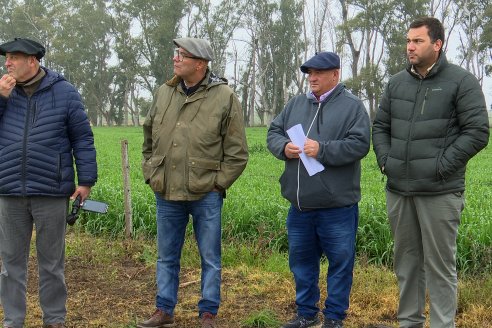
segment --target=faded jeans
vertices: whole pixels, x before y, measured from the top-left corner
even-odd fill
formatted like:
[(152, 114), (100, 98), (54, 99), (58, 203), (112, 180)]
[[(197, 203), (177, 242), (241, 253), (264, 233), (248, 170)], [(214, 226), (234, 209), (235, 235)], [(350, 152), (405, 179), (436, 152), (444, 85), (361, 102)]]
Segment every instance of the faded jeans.
[(186, 228), (190, 214), (193, 218), (193, 228), (201, 259), (201, 298), (198, 303), (199, 313), (207, 312), (217, 314), (220, 302), (221, 268), (221, 215), (223, 200), (222, 194), (218, 192), (210, 192), (198, 201), (168, 201), (163, 199), (156, 192), (157, 214), (157, 238), (158, 256), (156, 272), (157, 288), (156, 307), (172, 315), (177, 302), (181, 253), (184, 241)]

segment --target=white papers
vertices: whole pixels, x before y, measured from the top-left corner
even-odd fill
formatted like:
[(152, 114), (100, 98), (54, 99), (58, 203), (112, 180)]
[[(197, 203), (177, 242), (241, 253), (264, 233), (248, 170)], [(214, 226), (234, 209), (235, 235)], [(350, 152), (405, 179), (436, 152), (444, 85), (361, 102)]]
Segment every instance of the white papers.
[[(318, 161), (315, 158), (306, 156), (304, 152), (300, 152), (300, 158), (306, 169), (310, 177), (315, 174), (324, 170), (324, 166)], [(304, 148), (304, 144), (306, 139), (306, 137), (302, 128), (301, 124), (297, 124), (286, 131), (293, 144), (300, 148), (301, 150)]]

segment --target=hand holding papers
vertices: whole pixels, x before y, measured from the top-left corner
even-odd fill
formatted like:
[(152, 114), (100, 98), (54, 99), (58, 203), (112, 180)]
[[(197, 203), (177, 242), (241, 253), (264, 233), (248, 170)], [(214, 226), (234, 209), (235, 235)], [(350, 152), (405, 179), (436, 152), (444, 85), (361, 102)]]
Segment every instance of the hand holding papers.
[[(324, 170), (324, 166), (318, 161), (314, 158), (306, 156), (304, 152), (300, 152), (300, 158), (306, 169), (310, 177), (315, 174)], [(306, 137), (302, 128), (301, 124), (297, 124), (286, 131), (293, 144), (297, 146), (302, 149), (303, 149)]]

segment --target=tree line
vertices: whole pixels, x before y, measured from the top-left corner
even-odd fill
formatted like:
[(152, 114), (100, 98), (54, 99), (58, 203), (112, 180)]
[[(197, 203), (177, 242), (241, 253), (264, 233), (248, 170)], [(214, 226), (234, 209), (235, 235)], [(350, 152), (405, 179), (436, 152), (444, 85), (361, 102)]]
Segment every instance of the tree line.
[(212, 70), (227, 79), (242, 101), (246, 126), (269, 124), (292, 96), (307, 91), (306, 77), (299, 71), (299, 66), (318, 51), (334, 51), (341, 55), (343, 64), (342, 77), (348, 88), (366, 102), (371, 118), (375, 114), (385, 81), (404, 67), (406, 60), (405, 53), (406, 33), (409, 23), (417, 17), (427, 15), (439, 18), (445, 24), (447, 37), (453, 40), (446, 44), (445, 50), (453, 45), (453, 62), (473, 72), (481, 82), (492, 70), (492, 4), (487, 0), (197, 0), (1, 0), (0, 12), (3, 21), (0, 27), (0, 41), (4, 42), (17, 37), (27, 37), (40, 41), (48, 50), (42, 64), (62, 74), (81, 91), (92, 125), (139, 125), (140, 119), (150, 108), (152, 95), (157, 87), (172, 77), (173, 38), (189, 36), (209, 39), (217, 59), (211, 63)]

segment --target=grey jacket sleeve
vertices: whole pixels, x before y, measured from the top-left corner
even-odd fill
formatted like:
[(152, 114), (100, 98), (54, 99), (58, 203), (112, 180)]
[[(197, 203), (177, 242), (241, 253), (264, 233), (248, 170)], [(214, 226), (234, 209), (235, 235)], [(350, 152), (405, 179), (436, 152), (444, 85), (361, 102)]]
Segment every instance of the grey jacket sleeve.
[(285, 112), (289, 109), (286, 107), (272, 122), (268, 130), (267, 137), (267, 146), (271, 153), (277, 158), (281, 160), (287, 160), (287, 158), (284, 151), (286, 146), (290, 141), (285, 130)]
[(350, 100), (343, 103), (343, 111), (349, 115), (344, 115), (340, 114), (340, 120), (339, 124), (346, 127), (345, 135), (342, 139), (323, 141), (319, 141), (320, 149), (317, 158), (322, 164), (332, 166), (341, 166), (349, 164), (359, 160), (366, 156), (370, 147), (370, 124), (369, 117), (365, 108), (360, 100)]

